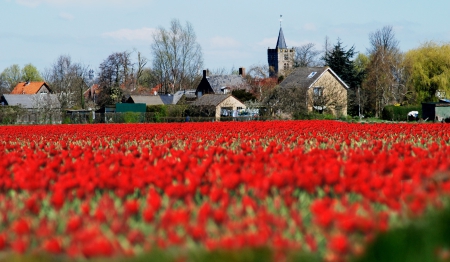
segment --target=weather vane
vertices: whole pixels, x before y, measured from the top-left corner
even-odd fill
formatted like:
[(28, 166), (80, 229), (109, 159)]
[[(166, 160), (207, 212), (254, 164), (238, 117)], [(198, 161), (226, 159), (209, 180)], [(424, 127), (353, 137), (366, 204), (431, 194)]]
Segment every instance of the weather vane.
[(280, 26), (281, 28), (282, 16), (282, 15), (280, 15)]

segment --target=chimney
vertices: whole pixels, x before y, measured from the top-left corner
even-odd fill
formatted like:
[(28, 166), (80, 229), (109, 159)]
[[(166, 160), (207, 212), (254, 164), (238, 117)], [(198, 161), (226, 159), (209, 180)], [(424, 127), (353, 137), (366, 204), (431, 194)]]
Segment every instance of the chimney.
[(239, 70), (239, 75), (242, 75), (240, 76), (245, 77), (246, 76), (245, 69), (244, 67), (240, 67)]
[(206, 78), (207, 74), (207, 70), (203, 70), (203, 78)]

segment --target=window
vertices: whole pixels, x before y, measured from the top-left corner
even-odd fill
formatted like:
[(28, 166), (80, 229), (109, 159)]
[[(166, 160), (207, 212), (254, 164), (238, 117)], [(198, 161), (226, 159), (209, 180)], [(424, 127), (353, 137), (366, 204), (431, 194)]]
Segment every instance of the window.
[(307, 78), (311, 78), (318, 72), (311, 72), (308, 76)]
[(285, 54), (284, 56), (284, 60), (289, 60), (289, 58), (288, 54)]
[(314, 92), (314, 96), (322, 96), (323, 94), (323, 88), (321, 87), (314, 87), (313, 92)]

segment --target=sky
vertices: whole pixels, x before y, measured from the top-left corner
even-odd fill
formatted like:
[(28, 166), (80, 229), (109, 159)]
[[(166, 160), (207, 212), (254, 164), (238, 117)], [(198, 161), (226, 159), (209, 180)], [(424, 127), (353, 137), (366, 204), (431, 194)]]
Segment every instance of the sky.
[(164, 0), (0, 0), (0, 72), (14, 64), (21, 66), (32, 63), (41, 73), (50, 68), (60, 55), (69, 55), (73, 61), (88, 67), (97, 72), (100, 64), (111, 54), (124, 51), (139, 52), (151, 62), (152, 56), (150, 47), (152, 43), (152, 35), (159, 27), (168, 28), (172, 19), (178, 19), (182, 23), (188, 22), (192, 24), (198, 41), (202, 48), (205, 69), (230, 71), (241, 67), (250, 68), (251, 66), (267, 64), (267, 48), (275, 48), (280, 26), (280, 15), (282, 15), (282, 27), (288, 48), (314, 42), (317, 49), (322, 50), (327, 36), (332, 45), (339, 39), (347, 49), (353, 46), (357, 52), (366, 53), (369, 47), (369, 34), (386, 26), (392, 26), (401, 50), (405, 52), (418, 47), (425, 41), (450, 42), (450, 0), (340, 0), (307, 1), (303, 0)]

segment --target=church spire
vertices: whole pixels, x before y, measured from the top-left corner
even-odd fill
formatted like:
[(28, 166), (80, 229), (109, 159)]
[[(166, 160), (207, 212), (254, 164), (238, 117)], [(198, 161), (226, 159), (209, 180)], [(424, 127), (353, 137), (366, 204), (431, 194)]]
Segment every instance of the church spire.
[(278, 38), (276, 48), (281, 49), (287, 49), (287, 47), (284, 36), (282, 29), (281, 23), (282, 19), (281, 20), (282, 15), (280, 15), (280, 29)]

